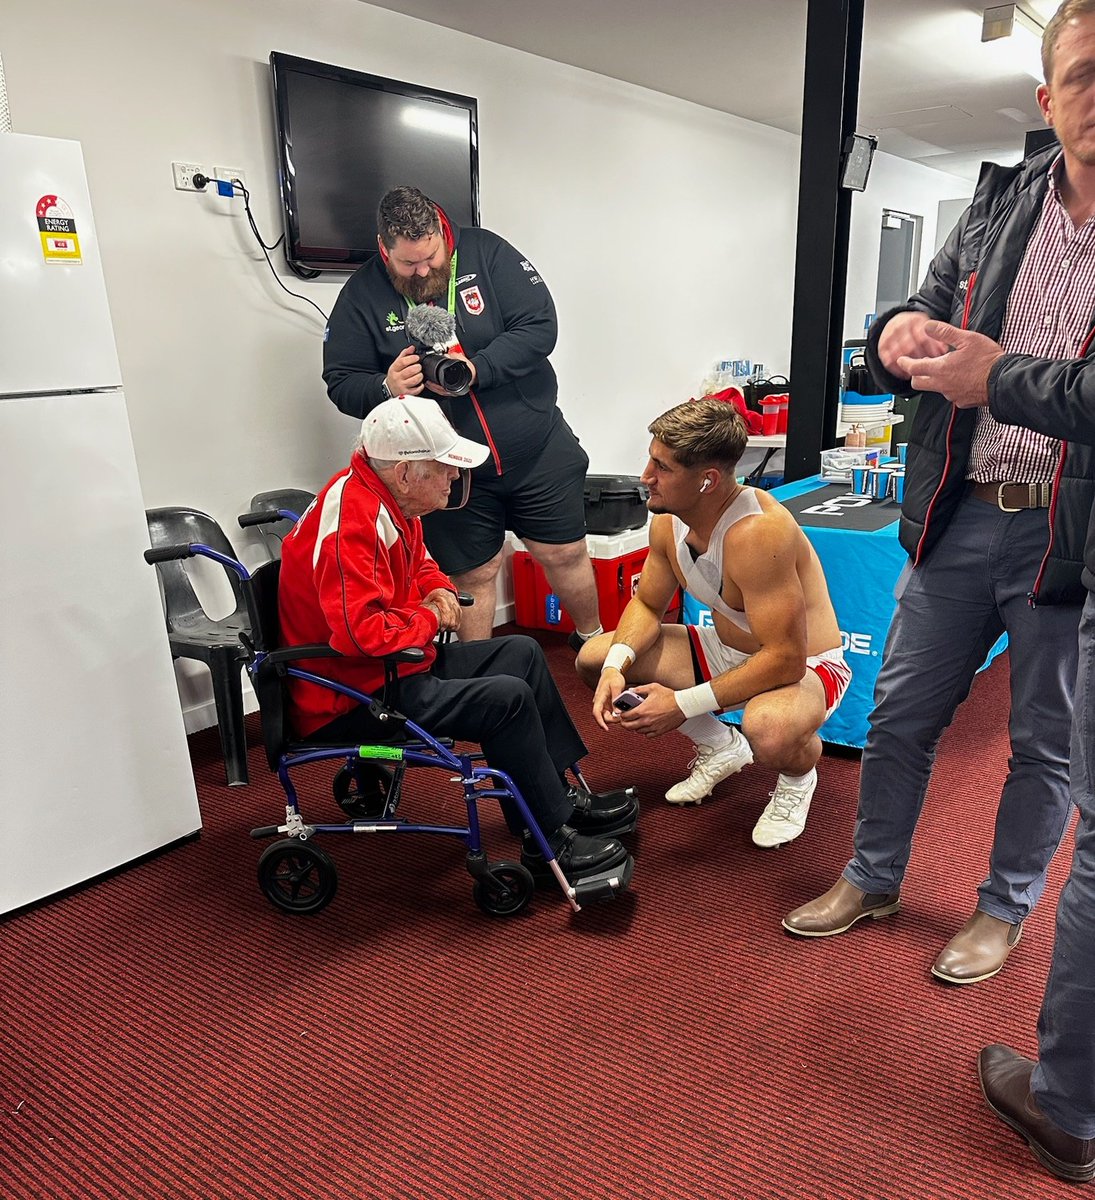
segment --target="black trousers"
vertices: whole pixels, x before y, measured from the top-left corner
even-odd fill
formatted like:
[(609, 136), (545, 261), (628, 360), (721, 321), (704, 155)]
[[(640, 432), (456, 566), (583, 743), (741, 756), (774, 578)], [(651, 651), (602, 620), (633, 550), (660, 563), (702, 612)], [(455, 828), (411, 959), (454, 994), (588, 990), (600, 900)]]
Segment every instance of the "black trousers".
[[(533, 639), (518, 635), (475, 642), (442, 644), (432, 670), (400, 679), (397, 709), (434, 736), (478, 742), (489, 764), (510, 775), (546, 836), (551, 836), (572, 812), (560, 774), (588, 753), (549, 673), (542, 651)], [(367, 740), (375, 728), (362, 707), (335, 720), (313, 735), (314, 740)], [(525, 824), (514, 804), (502, 803), (507, 825), (519, 837)]]

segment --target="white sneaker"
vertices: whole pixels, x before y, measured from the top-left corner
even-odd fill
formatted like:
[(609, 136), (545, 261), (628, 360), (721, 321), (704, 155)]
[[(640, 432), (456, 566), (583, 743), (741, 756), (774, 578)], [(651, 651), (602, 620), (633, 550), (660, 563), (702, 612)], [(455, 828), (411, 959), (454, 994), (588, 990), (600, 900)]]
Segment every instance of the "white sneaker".
[(753, 761), (751, 749), (747, 740), (736, 728), (730, 726), (734, 739), (727, 745), (716, 750), (707, 745), (697, 744), (695, 756), (689, 765), (691, 770), (687, 778), (669, 789), (666, 794), (666, 800), (673, 804), (700, 804), (704, 798), (710, 794), (717, 783), (742, 769)]
[(770, 800), (757, 822), (752, 833), (752, 840), (758, 847), (771, 848), (792, 841), (803, 832), (812, 798), (817, 785), (817, 774), (816, 769), (811, 772), (811, 780), (804, 786), (796, 788), (785, 783), (782, 776), (777, 780), (776, 788), (770, 795)]

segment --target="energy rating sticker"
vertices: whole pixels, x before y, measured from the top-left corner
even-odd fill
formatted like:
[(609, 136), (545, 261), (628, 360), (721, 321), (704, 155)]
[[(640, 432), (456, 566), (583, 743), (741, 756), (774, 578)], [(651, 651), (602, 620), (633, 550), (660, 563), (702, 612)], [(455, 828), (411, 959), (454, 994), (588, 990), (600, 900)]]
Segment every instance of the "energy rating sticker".
[(37, 220), (45, 262), (80, 265), (82, 260), (74, 215), (69, 205), (56, 195), (45, 195), (39, 199), (36, 209)]

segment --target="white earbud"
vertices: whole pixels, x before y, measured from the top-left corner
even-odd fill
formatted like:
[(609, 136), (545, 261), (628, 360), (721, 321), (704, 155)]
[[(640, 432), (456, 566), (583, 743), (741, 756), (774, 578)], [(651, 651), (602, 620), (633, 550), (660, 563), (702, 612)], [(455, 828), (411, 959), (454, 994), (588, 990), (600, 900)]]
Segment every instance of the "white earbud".
[(706, 491), (711, 485), (711, 481), (709, 478), (705, 478), (699, 490), (702, 493)]

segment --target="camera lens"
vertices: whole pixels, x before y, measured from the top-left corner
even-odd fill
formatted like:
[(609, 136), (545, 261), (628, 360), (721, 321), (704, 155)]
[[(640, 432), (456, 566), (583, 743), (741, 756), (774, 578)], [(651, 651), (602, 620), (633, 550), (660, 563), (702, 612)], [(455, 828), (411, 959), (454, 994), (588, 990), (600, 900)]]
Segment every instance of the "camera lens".
[(470, 390), (472, 379), (471, 368), (465, 360), (436, 352), (428, 352), (420, 355), (420, 362), (425, 378), (443, 389), (451, 395), (463, 395)]
[(455, 395), (465, 394), (470, 388), (472, 380), (471, 369), (464, 360), (446, 356), (438, 372), (440, 385), (449, 393)]

